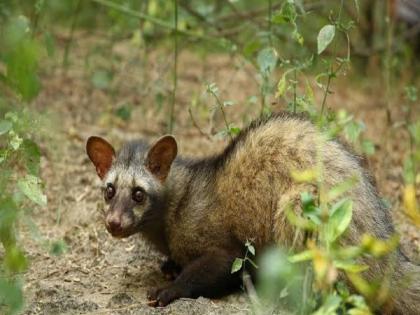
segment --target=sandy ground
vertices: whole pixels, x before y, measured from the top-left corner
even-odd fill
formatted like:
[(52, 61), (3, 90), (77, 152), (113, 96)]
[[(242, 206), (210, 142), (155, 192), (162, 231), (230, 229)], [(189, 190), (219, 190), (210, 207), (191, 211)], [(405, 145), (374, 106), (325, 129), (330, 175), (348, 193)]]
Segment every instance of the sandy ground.
[[(80, 35), (70, 53), (70, 66), (65, 73), (57, 60), (46, 61), (42, 73), (43, 91), (33, 105), (37, 110), (46, 114), (51, 124), (39, 139), (42, 151), (42, 176), (45, 182), (49, 202), (48, 207), (34, 211), (34, 221), (44, 238), (64, 238), (69, 250), (59, 257), (51, 256), (40, 242), (34, 241), (29, 232), (25, 230), (24, 237), (31, 263), (26, 276), (25, 290), (27, 297), (25, 314), (242, 314), (250, 312), (247, 296), (239, 292), (219, 300), (200, 298), (196, 300), (184, 299), (177, 301), (165, 308), (152, 308), (147, 305), (146, 289), (166, 282), (158, 269), (162, 258), (137, 235), (123, 240), (112, 239), (103, 226), (103, 206), (98, 179), (84, 149), (87, 137), (91, 135), (103, 135), (118, 147), (123, 141), (138, 137), (153, 139), (165, 132), (165, 108), (159, 109), (159, 100), (164, 99), (166, 105), (171, 92), (171, 54), (162, 50), (149, 52), (146, 60), (144, 51), (127, 41), (113, 44), (95, 37)], [(214, 100), (205, 94), (205, 82), (216, 82), (221, 91), (221, 97), (226, 100), (234, 100), (237, 104), (227, 111), (229, 120), (241, 125), (260, 110), (247, 99), (259, 92), (250, 65), (243, 66), (239, 60), (225, 56), (197, 57), (185, 51), (180, 55), (175, 134), (179, 141), (181, 154), (197, 156), (220, 150), (225, 142), (215, 136), (211, 141), (195, 127), (187, 112), (191, 105), (195, 119), (205, 133), (221, 126), (220, 116), (208, 114), (214, 106)], [(327, 103), (333, 107), (343, 107), (365, 121), (368, 135), (377, 145), (377, 154), (369, 159), (370, 166), (378, 181), (379, 189), (393, 206), (395, 219), (407, 254), (418, 260), (420, 249), (420, 234), (399, 211), (402, 182), (402, 155), (407, 145), (407, 136), (402, 132), (393, 132), (386, 147), (383, 140), (386, 126), (383, 102), (374, 92), (374, 88), (348, 85), (349, 78), (337, 83)], [(107, 69), (114, 73), (110, 86), (103, 91), (92, 86), (91, 75), (97, 69)], [(133, 108), (132, 117), (127, 123), (114, 114), (116, 108), (126, 103)]]

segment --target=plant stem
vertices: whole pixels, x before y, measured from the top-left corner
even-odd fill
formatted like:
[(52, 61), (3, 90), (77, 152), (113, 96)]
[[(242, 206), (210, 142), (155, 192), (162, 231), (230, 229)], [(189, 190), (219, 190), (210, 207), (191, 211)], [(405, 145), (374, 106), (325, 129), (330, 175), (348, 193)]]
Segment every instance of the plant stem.
[[(140, 19), (145, 20), (149, 22), (164, 28), (175, 31), (175, 26), (162, 20), (156, 18), (152, 16), (139, 12), (135, 11), (123, 6), (108, 0), (89, 0), (91, 1), (115, 10)], [(202, 39), (219, 41), (221, 39), (209, 36), (197, 34), (192, 32), (178, 29), (178, 34), (181, 34)]]
[(272, 0), (268, 0), (268, 33), (270, 46), (273, 46), (272, 37)]
[(67, 42), (65, 46), (63, 58), (62, 63), (63, 68), (67, 68), (68, 64), (68, 60), (70, 49), (73, 39), (74, 32), (77, 22), (78, 15), (80, 11), (81, 7), (81, 0), (78, 0), (76, 4), (75, 10), (73, 15), (72, 22), (70, 30), (69, 40)]
[[(333, 48), (333, 52), (330, 63), (328, 73), (328, 77), (326, 87), (324, 92), (323, 99), (321, 106), (320, 121), (321, 127), (323, 123), (324, 112), (327, 98), (327, 97), (329, 93), (329, 88), (331, 84), (331, 80), (339, 70), (342, 65), (342, 61), (341, 63), (335, 71), (334, 72), (333, 64), (335, 60), (337, 48), (337, 41), (335, 40)], [(336, 26), (339, 25), (344, 4), (344, 0), (341, 0), (341, 2), (339, 10), (335, 24)]]
[(176, 101), (177, 79), (177, 75), (178, 53), (178, 2), (177, 0), (173, 0), (174, 8), (174, 59), (173, 78), (172, 101), (170, 106), (169, 117), (168, 128), (168, 132), (171, 133), (173, 132), (174, 116), (175, 105)]
[(329, 71), (328, 76), (326, 87), (324, 92), (323, 99), (321, 106), (320, 119), (323, 120), (324, 109), (325, 107), (327, 97), (329, 92), (329, 88), (331, 83), (331, 79), (333, 75), (333, 68), (331, 63)]
[(391, 104), (390, 105), (391, 91), (391, 59), (392, 55), (393, 33), (393, 28), (391, 6), (391, 1), (387, 1), (387, 15), (386, 19), (387, 31), (386, 47), (385, 58), (385, 79), (386, 101), (386, 114), (388, 126), (392, 126), (391, 108), (390, 110)]
[(188, 110), (189, 115), (192, 123), (194, 127), (198, 130), (201, 135), (205, 137), (209, 140), (213, 140), (212, 139), (209, 134), (205, 133), (200, 127), (194, 117), (192, 111), (191, 106)]
[(222, 103), (217, 95), (214, 91), (210, 89), (210, 93), (214, 96), (219, 107), (219, 108), (221, 111), (226, 128), (228, 134), (231, 140), (233, 140), (233, 138), (230, 132), (229, 124), (227, 120), (226, 114), (224, 110), (224, 107)]
[(297, 101), (297, 94), (296, 90), (297, 82), (297, 70), (295, 66), (294, 70), (294, 74), (293, 91), (293, 98), (294, 96), (293, 104), (293, 113), (296, 113)]

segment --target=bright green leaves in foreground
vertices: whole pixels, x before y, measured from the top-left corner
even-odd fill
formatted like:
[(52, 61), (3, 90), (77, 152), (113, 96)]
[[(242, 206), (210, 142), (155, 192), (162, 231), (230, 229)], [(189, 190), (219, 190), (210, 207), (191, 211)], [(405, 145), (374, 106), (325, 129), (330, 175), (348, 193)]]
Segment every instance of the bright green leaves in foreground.
[[(41, 181), (39, 177), (40, 157), (40, 151), (37, 145), (32, 139), (35, 124), (32, 116), (24, 110), (6, 112), (1, 112), (0, 123), (0, 241), (4, 251), (0, 263), (0, 314), (17, 314), (23, 307), (22, 280), (22, 273), (27, 269), (28, 263), (23, 247), (18, 241), (18, 223), (29, 214), (35, 205), (46, 207), (47, 200), (42, 191)], [(8, 87), (9, 91), (6, 95), (16, 94), (8, 99), (1, 95), (2, 109), (15, 107), (16, 100), (30, 101), (39, 94), (40, 84), (37, 73), (38, 69), (38, 63), (41, 53), (41, 47), (32, 36), (29, 20), (23, 16), (11, 17), (7, 20), (0, 20), (0, 70), (0, 79), (1, 87)]]
[(235, 258), (231, 268), (231, 273), (234, 273), (239, 271), (243, 268), (244, 268), (247, 262), (255, 268), (258, 269), (258, 267), (255, 263), (250, 257), (251, 256), (255, 256), (255, 249), (253, 245), (252, 245), (250, 241), (247, 241), (245, 244), (246, 250), (244, 258)]
[(31, 31), (28, 19), (22, 15), (9, 20), (0, 35), (0, 40), (2, 44), (0, 51), (0, 62), (6, 64), (6, 70), (5, 81), (10, 87), (21, 95), (24, 100), (28, 101), (37, 95), (40, 89), (40, 82), (37, 74), (39, 57), (41, 52), (40, 45), (31, 37)]
[(326, 228), (326, 236), (327, 242), (331, 243), (337, 240), (337, 238), (343, 234), (348, 227), (351, 221), (352, 217), (352, 208), (353, 204), (351, 200), (347, 199), (342, 199), (331, 207), (329, 219)]
[[(368, 282), (360, 275), (369, 268), (364, 259), (379, 259), (393, 252), (398, 245), (398, 237), (392, 237), (387, 240), (381, 240), (369, 235), (360, 235), (360, 241), (354, 240), (355, 244), (351, 246), (344, 246), (342, 240), (347, 237), (347, 231), (352, 228), (353, 204), (351, 191), (359, 184), (359, 176), (351, 175), (332, 187), (325, 187), (322, 166), (316, 166), (312, 169), (291, 171), (291, 176), (295, 181), (295, 185), (302, 185), (309, 190), (301, 193), (299, 202), (295, 200), (285, 212), (290, 224), (295, 226), (295, 236), (289, 254), (278, 248), (273, 248), (260, 256), (258, 274), (259, 284), (252, 302), (256, 314), (271, 313), (275, 310), (287, 308), (299, 314), (332, 314), (371, 314), (367, 301), (378, 307), (385, 302), (389, 288), (387, 278)], [(352, 284), (363, 296), (352, 294), (341, 280), (340, 274), (346, 276)], [(238, 270), (243, 267), (243, 259), (236, 259), (231, 270)], [(305, 249), (295, 253), (293, 248), (305, 245)], [(304, 234), (306, 238), (305, 244), (300, 243)]]
[(18, 222), (36, 205), (45, 207), (48, 201), (42, 190), (41, 180), (38, 176), (40, 159), (40, 151), (37, 145), (30, 138), (30, 129), (35, 125), (32, 117), (25, 111), (19, 112), (8, 112), (0, 120), (0, 241), (5, 251), (1, 261), (0, 274), (0, 306), (0, 314), (13, 314), (19, 311), (23, 304), (20, 275), (27, 269), (28, 263), (24, 250), (18, 242)]
[[(0, 277), (0, 305), (5, 304), (9, 305), (9, 310), (8, 310), (10, 314), (16, 314), (19, 312), (24, 301), (23, 300), (22, 288), (20, 283), (15, 281), (9, 281), (6, 279)], [(2, 310), (1, 306), (0, 310)]]
[[(366, 297), (377, 305), (384, 303), (387, 281), (379, 283), (369, 283), (359, 274), (369, 268), (360, 259), (365, 256), (382, 257), (394, 251), (398, 243), (398, 237), (393, 237), (388, 240), (379, 240), (372, 236), (366, 235), (360, 236), (360, 241), (357, 245), (346, 247), (340, 244), (339, 240), (344, 237), (351, 224), (353, 212), (353, 203), (347, 193), (358, 184), (358, 179), (352, 176), (328, 190), (322, 186), (318, 188), (321, 192), (317, 198), (308, 192), (301, 193), (301, 214), (296, 209), (290, 208), (287, 214), (290, 222), (299, 228), (310, 231), (314, 237), (309, 239), (305, 250), (288, 257), (288, 261), (293, 264), (305, 262), (310, 262), (315, 285), (323, 302), (314, 314), (336, 314), (337, 310), (348, 309), (347, 314), (371, 314), (367, 305), (361, 296), (347, 294), (335, 289), (339, 283), (339, 272), (345, 273), (355, 287)], [(301, 182), (310, 182), (317, 181), (317, 176), (300, 175), (295, 177), (299, 178)]]

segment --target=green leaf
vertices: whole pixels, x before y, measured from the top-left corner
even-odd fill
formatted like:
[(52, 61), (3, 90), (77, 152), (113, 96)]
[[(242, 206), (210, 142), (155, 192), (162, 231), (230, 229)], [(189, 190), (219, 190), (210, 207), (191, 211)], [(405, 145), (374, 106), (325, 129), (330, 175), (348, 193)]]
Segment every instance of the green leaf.
[(339, 307), (341, 303), (341, 297), (336, 295), (330, 294), (327, 298), (322, 306), (315, 312), (311, 315), (336, 315), (336, 312)]
[(352, 121), (351, 121), (347, 123), (345, 127), (345, 134), (348, 139), (352, 142), (356, 142), (362, 132), (365, 128), (364, 124), (360, 122)]
[(296, 20), (297, 16), (296, 7), (295, 9), (294, 1), (286, 1), (283, 5), (280, 12), (282, 12), (281, 13), (280, 17), (275, 16), (275, 20), (277, 23), (282, 23), (282, 20), (289, 23), (294, 24)]
[(36, 14), (40, 14), (43, 9), (45, 5), (45, 0), (38, 0), (37, 2), (36, 0), (35, 6), (35, 10)]
[(417, 94), (418, 92), (418, 91), (417, 87), (413, 86), (407, 86), (404, 88), (405, 92), (405, 98), (411, 102), (416, 102), (418, 98)]
[(298, 29), (295, 29), (292, 34), (292, 38), (297, 41), (300, 45), (303, 45), (304, 43), (304, 39), (302, 35), (296, 30)]
[(12, 19), (6, 28), (2, 42), (5, 51), (4, 58), (7, 69), (7, 83), (26, 100), (31, 100), (37, 95), (40, 89), (40, 82), (37, 75), (38, 65), (41, 50), (37, 41), (31, 38), (31, 36), (29, 20), (23, 16), (19, 16), (18, 18)]
[(332, 201), (339, 197), (350, 190), (352, 188), (359, 182), (359, 178), (356, 176), (351, 176), (342, 182), (333, 187), (328, 191), (327, 196), (327, 201)]
[(283, 297), (287, 295), (287, 304), (297, 310), (302, 303), (303, 287), (304, 287), (303, 282), (304, 277), (300, 269), (298, 266), (289, 262), (286, 254), (276, 246), (269, 248), (262, 254), (259, 263), (257, 289), (258, 296), (264, 303), (264, 305), (278, 305), (279, 297)]
[(19, 149), (23, 141), (23, 139), (17, 134), (12, 130), (9, 134), (10, 134), (11, 138), (9, 143), (10, 145), (15, 151)]
[(235, 258), (235, 259), (232, 265), (231, 272), (232, 273), (238, 272), (242, 267), (243, 263), (243, 259), (239, 258)]
[(333, 242), (341, 235), (342, 235), (349, 225), (351, 221), (352, 217), (352, 208), (353, 204), (350, 199), (343, 199), (334, 205), (331, 210), (330, 217), (327, 224), (327, 233), (326, 237), (328, 242)]
[(5, 162), (6, 156), (6, 151), (4, 150), (0, 150), (0, 165), (4, 160)]
[(366, 140), (362, 140), (361, 146), (364, 153), (368, 155), (373, 155), (375, 152), (375, 146), (373, 142), (369, 140), (365, 139)]
[(255, 256), (255, 249), (253, 245), (249, 244), (247, 247), (249, 252), (254, 256)]
[(287, 72), (283, 74), (277, 85), (276, 99), (277, 98), (282, 97), (284, 94), (286, 90), (286, 76)]
[(63, 240), (59, 240), (51, 243), (50, 248), (50, 254), (55, 255), (53, 256), (58, 256), (63, 254), (67, 251), (68, 247), (65, 241)]
[(111, 83), (112, 79), (112, 73), (106, 70), (98, 70), (94, 72), (92, 76), (91, 81), (95, 88), (102, 89), (107, 89)]
[(4, 265), (8, 271), (12, 272), (13, 273), (19, 273), (25, 271), (28, 265), (27, 260), (22, 250), (15, 246), (14, 246), (7, 248), (4, 258)]
[(260, 41), (247, 41), (243, 49), (243, 53), (247, 58), (251, 58), (254, 54), (257, 51), (261, 48), (261, 44)]
[(261, 73), (271, 73), (274, 69), (277, 63), (278, 57), (278, 55), (275, 49), (271, 47), (267, 47), (267, 48), (262, 49), (259, 53), (257, 57), (257, 62), (259, 66)]
[(34, 202), (41, 206), (46, 206), (47, 204), (47, 198), (43, 193), (40, 186), (40, 180), (38, 177), (31, 175), (26, 175), (23, 179), (18, 181), (17, 185), (18, 187), (24, 195)]
[(318, 54), (321, 54), (328, 46), (332, 41), (334, 39), (335, 33), (335, 26), (333, 25), (325, 25), (320, 31), (317, 38), (318, 50)]
[(415, 141), (416, 143), (420, 145), (420, 120), (414, 123), (409, 125), (408, 128), (409, 131), (411, 135)]
[(302, 252), (288, 257), (288, 261), (292, 263), (295, 263), (310, 260), (313, 258), (314, 254), (312, 250), (306, 250)]
[(313, 90), (309, 82), (310, 81), (306, 79), (305, 82), (306, 82), (305, 87), (305, 93), (310, 103), (313, 104), (315, 103), (315, 98)]
[(22, 154), (25, 160), (25, 165), (27, 170), (29, 174), (36, 176), (38, 175), (40, 166), (40, 159), (41, 155), (40, 150), (37, 144), (31, 140), (27, 139), (23, 141), (22, 146)]
[(310, 193), (306, 191), (301, 193), (301, 198), (303, 210), (305, 214), (316, 211), (316, 207), (314, 198), (311, 193)]
[(122, 105), (124, 106), (120, 106), (116, 111), (116, 116), (120, 117), (121, 119), (125, 121), (129, 121), (131, 117), (132, 112), (131, 107), (132, 106), (126, 105)]
[(2, 135), (6, 133), (12, 129), (13, 125), (10, 121), (6, 120), (1, 120), (0, 123), (0, 135)]
[(232, 101), (227, 100), (229, 101), (224, 101), (223, 104), (224, 107), (233, 106), (234, 104), (234, 102)]
[(415, 182), (415, 176), (416, 178), (415, 170), (414, 166), (413, 161), (410, 157), (406, 157), (404, 160), (403, 169), (403, 177), (406, 184), (414, 184)]
[(234, 136), (239, 134), (241, 130), (239, 127), (231, 126), (230, 126), (228, 131), (230, 135)]
[(339, 260), (335, 260), (334, 262), (334, 266), (339, 269), (354, 273), (358, 273), (366, 270), (370, 268), (366, 265), (354, 264), (356, 263), (345, 261)]
[(21, 286), (17, 282), (9, 281), (3, 278), (0, 278), (0, 305), (4, 304), (8, 306), (8, 311), (9, 309), (10, 314), (16, 314), (20, 311), (23, 306), (24, 301)]
[(8, 112), (5, 114), (5, 118), (15, 124), (18, 123), (19, 119), (19, 116), (17, 112)]
[(207, 92), (214, 95), (218, 95), (219, 90), (217, 85), (215, 84), (217, 83), (211, 83), (207, 85)]
[(55, 54), (55, 40), (53, 36), (50, 32), (45, 32), (44, 37), (44, 41), (48, 56), (52, 58)]
[(4, 248), (8, 248), (15, 245), (15, 237), (14, 224), (18, 216), (18, 208), (16, 204), (12, 198), (8, 197), (9, 198), (0, 199), (0, 241), (3, 245)]

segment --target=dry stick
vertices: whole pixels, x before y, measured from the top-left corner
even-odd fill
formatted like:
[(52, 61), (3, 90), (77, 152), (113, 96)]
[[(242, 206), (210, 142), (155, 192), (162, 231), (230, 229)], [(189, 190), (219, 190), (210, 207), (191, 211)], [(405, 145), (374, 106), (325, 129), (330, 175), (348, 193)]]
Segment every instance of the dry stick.
[(177, 76), (178, 54), (178, 4), (177, 0), (174, 0), (174, 61), (173, 78), (172, 101), (170, 107), (169, 115), (168, 132), (171, 134), (173, 131), (174, 117), (174, 113), (176, 98), (177, 80)]
[(71, 26), (70, 33), (70, 37), (66, 44), (64, 52), (62, 64), (63, 68), (66, 68), (68, 64), (68, 58), (70, 50), (70, 47), (73, 40), (74, 31), (77, 23), (78, 14), (79, 14), (81, 7), (81, 0), (78, 0), (74, 13)]
[(258, 297), (258, 295), (252, 282), (251, 276), (250, 276), (248, 272), (244, 271), (243, 270), (243, 275), (242, 280), (247, 293), (250, 299), (252, 304), (256, 306), (260, 311), (261, 307), (261, 303)]

